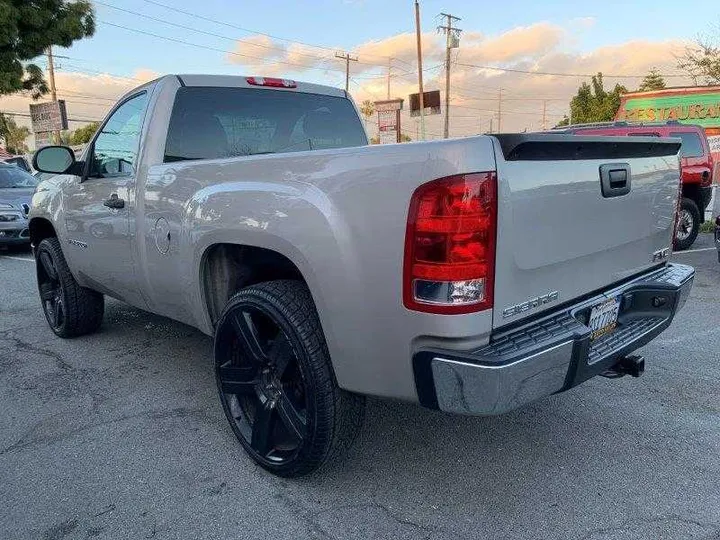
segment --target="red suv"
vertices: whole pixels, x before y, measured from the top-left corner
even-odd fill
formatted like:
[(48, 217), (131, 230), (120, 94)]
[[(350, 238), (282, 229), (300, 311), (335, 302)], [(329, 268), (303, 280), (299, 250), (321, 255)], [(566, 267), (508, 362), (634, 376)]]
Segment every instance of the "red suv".
[(682, 197), (674, 247), (678, 250), (687, 249), (693, 244), (697, 236), (700, 225), (704, 221), (705, 211), (711, 201), (714, 163), (703, 127), (671, 121), (664, 123), (631, 123), (620, 122), (574, 125), (562, 128), (562, 132), (585, 135), (679, 137), (682, 141), (681, 152), (681, 169)]

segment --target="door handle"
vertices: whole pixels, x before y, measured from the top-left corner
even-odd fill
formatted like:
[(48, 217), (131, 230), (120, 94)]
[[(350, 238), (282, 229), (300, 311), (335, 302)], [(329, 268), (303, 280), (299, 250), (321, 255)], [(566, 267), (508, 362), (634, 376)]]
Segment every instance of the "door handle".
[(120, 199), (117, 194), (112, 194), (109, 199), (105, 200), (102, 205), (112, 209), (120, 209), (124, 208), (125, 204), (124, 199)]
[(631, 172), (629, 164), (625, 163), (603, 164), (599, 168), (602, 196), (608, 198), (620, 196), (628, 194), (631, 189)]

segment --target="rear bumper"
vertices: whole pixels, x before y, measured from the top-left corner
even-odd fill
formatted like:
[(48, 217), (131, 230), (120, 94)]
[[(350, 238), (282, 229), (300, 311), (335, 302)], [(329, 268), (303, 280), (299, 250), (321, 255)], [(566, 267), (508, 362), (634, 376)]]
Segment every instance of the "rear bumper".
[[(504, 413), (541, 398), (573, 387), (613, 366), (621, 359), (651, 340), (667, 328), (688, 297), (694, 277), (694, 269), (684, 265), (671, 264), (663, 268), (649, 273), (572, 305), (539, 317), (518, 327), (494, 334), (487, 346), (465, 353), (455, 351), (429, 350), (418, 352), (413, 359), (416, 384), (420, 401), (424, 406), (454, 413), (477, 415), (492, 415)], [(591, 307), (610, 297), (621, 297), (621, 305), (617, 329), (591, 342), (589, 328), (585, 325)]]

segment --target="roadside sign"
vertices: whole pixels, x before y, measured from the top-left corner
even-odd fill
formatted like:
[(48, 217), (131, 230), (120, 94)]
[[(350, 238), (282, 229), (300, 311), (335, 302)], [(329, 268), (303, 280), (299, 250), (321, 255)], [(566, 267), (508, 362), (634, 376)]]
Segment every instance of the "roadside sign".
[(393, 99), (373, 102), (377, 113), (378, 121), (378, 135), (380, 144), (385, 144), (400, 143), (401, 127), (400, 111), (403, 105), (404, 99)]
[[(440, 91), (438, 90), (425, 92), (423, 94), (424, 115), (440, 114), (441, 110), (440, 103)], [(411, 117), (420, 116), (420, 93), (410, 94), (410, 113)]]
[(59, 101), (34, 104), (29, 104), (31, 118), (32, 130), (35, 134), (39, 133), (56, 131), (68, 129), (66, 107), (64, 99)]

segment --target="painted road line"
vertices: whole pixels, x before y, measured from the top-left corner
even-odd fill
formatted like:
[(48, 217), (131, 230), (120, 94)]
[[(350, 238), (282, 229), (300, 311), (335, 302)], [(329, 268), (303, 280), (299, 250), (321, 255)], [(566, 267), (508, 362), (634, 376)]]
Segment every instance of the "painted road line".
[(673, 256), (678, 255), (694, 253), (708, 251), (712, 251), (716, 250), (715, 246), (710, 248), (704, 248), (691, 250), (679, 251), (673, 252)]
[(17, 257), (9, 256), (0, 256), (0, 260), (7, 259), (17, 260), (22, 261), (30, 262), (34, 262), (34, 259)]

